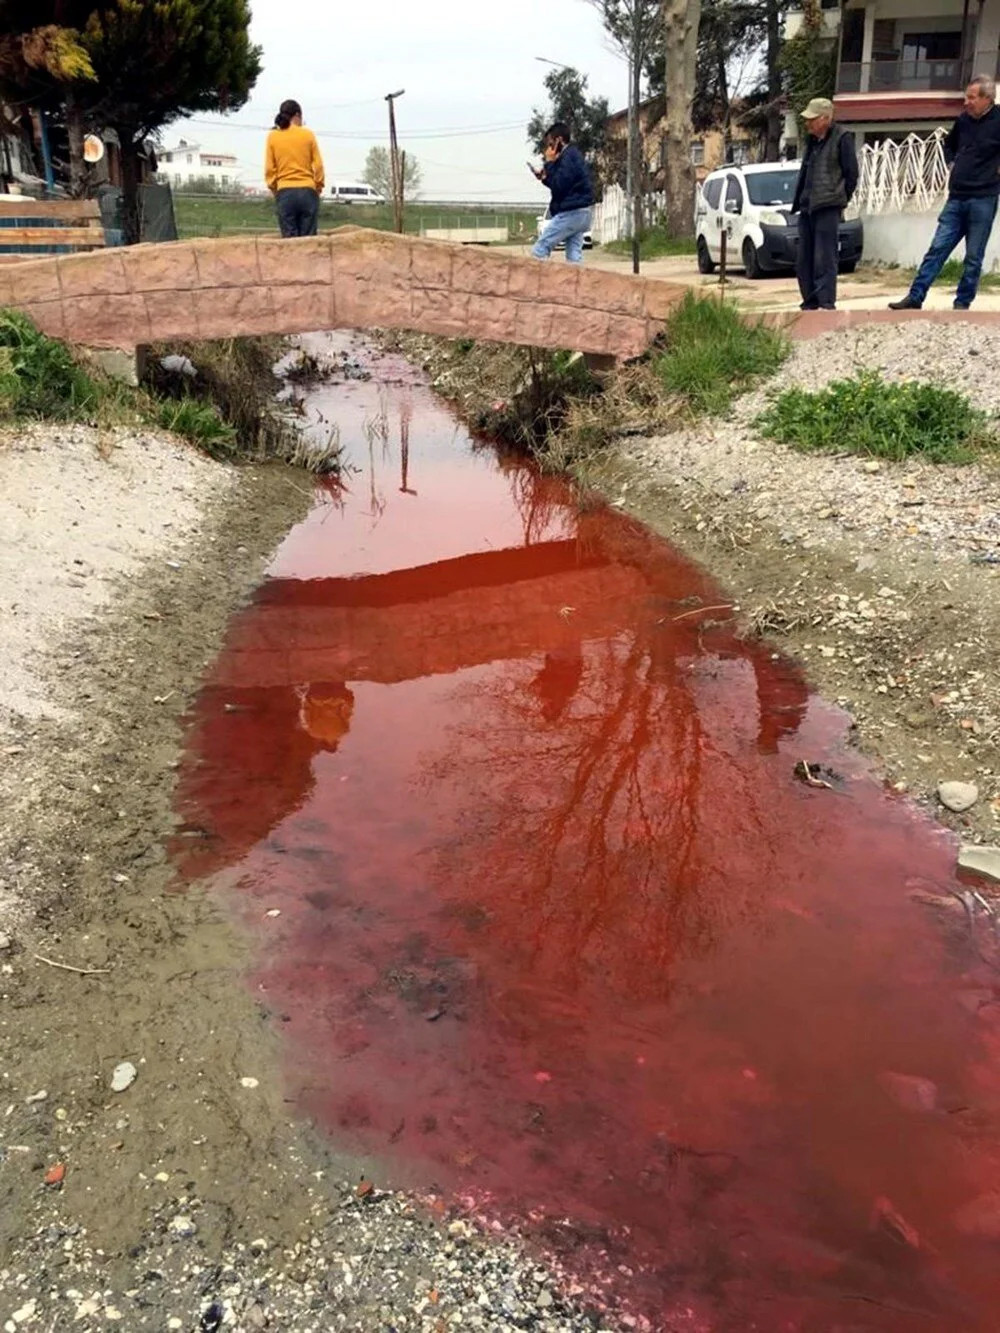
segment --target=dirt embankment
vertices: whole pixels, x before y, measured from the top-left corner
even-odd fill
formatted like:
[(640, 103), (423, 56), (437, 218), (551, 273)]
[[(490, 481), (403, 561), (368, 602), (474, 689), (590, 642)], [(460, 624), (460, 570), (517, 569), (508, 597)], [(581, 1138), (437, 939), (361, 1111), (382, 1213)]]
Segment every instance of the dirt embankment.
[[(1000, 398), (1000, 340), (972, 326), (937, 326), (917, 322), (834, 333), (797, 346), (775, 381), (741, 400), (727, 420), (677, 418), (675, 429), (650, 437), (633, 434), (607, 444), (577, 470), (582, 480), (711, 569), (733, 593), (733, 612), (751, 633), (761, 633), (803, 662), (814, 687), (846, 708), (856, 725), (854, 735), (891, 783), (915, 797), (964, 840), (992, 843), (1000, 841), (1000, 674), (996, 669), (996, 646), (1000, 641), (1000, 465), (990, 458), (970, 467), (877, 463), (854, 456), (802, 455), (761, 438), (752, 424), (774, 389), (788, 385), (816, 386), (868, 366), (889, 378), (926, 378), (961, 389), (986, 411), (996, 412)], [(427, 367), (436, 384), (470, 420), (487, 419), (491, 405), (508, 397), (525, 371), (507, 349), (467, 348), (419, 337), (407, 349)], [(970, 810), (955, 814), (940, 804), (938, 784), (954, 781), (976, 784), (979, 798)]]

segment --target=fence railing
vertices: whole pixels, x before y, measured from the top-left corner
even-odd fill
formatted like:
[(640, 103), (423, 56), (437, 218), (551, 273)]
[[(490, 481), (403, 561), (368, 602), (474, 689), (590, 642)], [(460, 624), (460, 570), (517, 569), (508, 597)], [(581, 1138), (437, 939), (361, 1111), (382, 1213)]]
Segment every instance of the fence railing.
[[(601, 245), (624, 239), (631, 234), (628, 198), (623, 188), (615, 183), (605, 189), (602, 201), (595, 205), (593, 212), (592, 235), (595, 242)], [(653, 225), (665, 211), (667, 203), (666, 194), (662, 192), (651, 192), (643, 195), (643, 215), (645, 226)]]
[(912, 133), (899, 143), (886, 139), (874, 145), (864, 145), (859, 156), (859, 183), (852, 205), (854, 210), (862, 214), (880, 214), (898, 212), (923, 212), (932, 210), (940, 205), (947, 193), (949, 170), (944, 151), (945, 131), (942, 127), (925, 138)]

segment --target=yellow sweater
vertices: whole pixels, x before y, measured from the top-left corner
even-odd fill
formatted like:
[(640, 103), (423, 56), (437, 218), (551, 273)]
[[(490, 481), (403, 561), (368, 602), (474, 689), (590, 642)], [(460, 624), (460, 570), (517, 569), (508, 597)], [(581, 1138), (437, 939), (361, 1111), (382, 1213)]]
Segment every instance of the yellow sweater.
[(323, 161), (315, 135), (309, 128), (292, 125), (285, 129), (275, 129), (270, 132), (267, 141), (265, 169), (265, 177), (268, 188), (274, 191), (291, 188), (312, 188), (322, 195), (325, 182)]

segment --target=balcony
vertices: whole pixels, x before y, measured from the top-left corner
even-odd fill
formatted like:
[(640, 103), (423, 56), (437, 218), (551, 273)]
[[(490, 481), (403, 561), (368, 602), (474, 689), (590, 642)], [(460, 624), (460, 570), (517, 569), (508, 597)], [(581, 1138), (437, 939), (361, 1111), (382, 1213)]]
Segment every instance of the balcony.
[(841, 62), (838, 72), (836, 91), (838, 95), (894, 93), (961, 93), (974, 73), (996, 74), (1000, 65), (997, 51), (977, 53), (973, 58), (944, 60), (906, 59), (876, 60), (868, 63)]

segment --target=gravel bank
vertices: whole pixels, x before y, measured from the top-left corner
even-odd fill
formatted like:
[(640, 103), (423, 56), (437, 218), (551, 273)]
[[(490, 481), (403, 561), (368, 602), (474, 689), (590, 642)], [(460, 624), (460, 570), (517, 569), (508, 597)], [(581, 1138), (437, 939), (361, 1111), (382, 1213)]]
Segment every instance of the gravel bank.
[[(960, 390), (991, 415), (1000, 410), (1000, 334), (977, 327), (908, 322), (836, 332), (798, 343), (780, 373), (764, 387), (739, 401), (729, 420), (709, 420), (656, 438), (623, 441), (595, 477), (602, 490), (711, 566), (733, 588), (745, 621), (803, 659), (818, 689), (842, 703), (859, 727), (859, 742), (878, 759), (893, 782), (914, 794), (960, 834), (994, 842), (1000, 832), (1000, 679), (995, 665), (1000, 619), (1000, 466), (992, 458), (970, 467), (875, 463), (855, 456), (803, 455), (758, 437), (752, 424), (772, 394), (790, 385), (813, 388), (869, 367), (889, 378), (928, 379)], [(974, 780), (981, 796), (972, 810), (956, 816), (941, 809), (936, 794), (939, 781)]]

